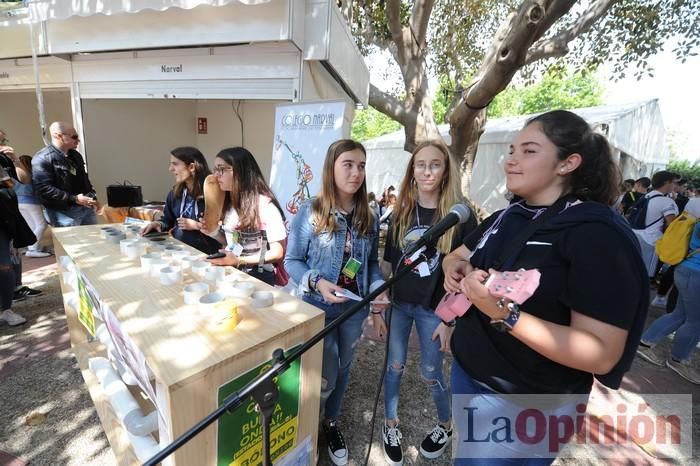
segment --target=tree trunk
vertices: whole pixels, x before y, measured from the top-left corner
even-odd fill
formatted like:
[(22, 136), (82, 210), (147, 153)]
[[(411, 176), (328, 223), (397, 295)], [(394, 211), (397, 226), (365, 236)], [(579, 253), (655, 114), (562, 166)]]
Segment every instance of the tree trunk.
[(486, 109), (494, 97), (506, 88), (515, 74), (527, 62), (529, 49), (555, 21), (568, 11), (575, 4), (575, 0), (530, 0), (522, 2), (517, 12), (511, 14), (501, 26), (494, 37), (491, 46), (474, 78), (467, 88), (459, 95), (448, 116), (450, 124), (451, 148), (453, 155), (461, 164), (463, 176), (462, 183), (464, 194), (468, 196), (478, 142), (486, 124)]

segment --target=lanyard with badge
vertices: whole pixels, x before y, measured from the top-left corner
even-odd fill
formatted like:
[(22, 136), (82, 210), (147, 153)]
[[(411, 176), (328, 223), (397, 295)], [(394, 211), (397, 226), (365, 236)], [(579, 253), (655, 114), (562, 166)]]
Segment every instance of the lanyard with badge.
[[(350, 257), (346, 263), (343, 267), (341, 273), (349, 279), (351, 280), (355, 279), (356, 275), (360, 268), (362, 264), (361, 262), (353, 257), (354, 248), (353, 247), (353, 238), (352, 225), (347, 224), (347, 235), (349, 235), (350, 251)], [(346, 235), (346, 245), (348, 240)]]
[(188, 192), (186, 188), (184, 188), (182, 198), (180, 210), (180, 218), (184, 218), (194, 208), (194, 219), (197, 220), (199, 212), (197, 204), (196, 199), (192, 198), (192, 203), (186, 203)]
[[(419, 264), (417, 268), (418, 273), (421, 278), (426, 277), (430, 275), (430, 268), (427, 262), (424, 261)], [(418, 203), (416, 203), (416, 210), (415, 208), (416, 216), (416, 221), (417, 227), (419, 230), (422, 226), (420, 219), (420, 213)]]

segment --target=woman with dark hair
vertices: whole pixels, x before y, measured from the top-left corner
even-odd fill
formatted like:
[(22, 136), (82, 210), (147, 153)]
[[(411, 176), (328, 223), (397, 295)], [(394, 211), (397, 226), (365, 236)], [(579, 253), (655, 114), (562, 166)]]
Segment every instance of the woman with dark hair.
[[(531, 119), (517, 135), (505, 163), (506, 185), (519, 199), (484, 221), (443, 263), (447, 291), (462, 291), (473, 304), (458, 322), (450, 345), (455, 358), (452, 370), (453, 395), (468, 394), (478, 416), (471, 425), (482, 425), (513, 412), (542, 406), (531, 406), (536, 397), (529, 397), (525, 406), (511, 404), (501, 394), (546, 394), (553, 414), (573, 420), (587, 401), (595, 377), (609, 387), (616, 388), (633, 361), (648, 307), (648, 284), (636, 239), (627, 225), (610, 207), (618, 196), (619, 174), (606, 139), (593, 131), (585, 121), (569, 111), (552, 111)], [(474, 441), (474, 432), (460, 428), (456, 464), (550, 464), (557, 453), (547, 450), (547, 440), (529, 446), (522, 442)], [(497, 271), (522, 269), (539, 269), (541, 276), (534, 294), (519, 305), (486, 286), (486, 279)], [(573, 435), (574, 428), (559, 440), (563, 444)]]
[(214, 234), (221, 244), (228, 245), (221, 251), (227, 255), (223, 258), (210, 260), (214, 265), (229, 265), (237, 267), (254, 277), (271, 285), (275, 285), (275, 264), (282, 260), (284, 255), (284, 242), (287, 236), (283, 210), (264, 178), (254, 156), (246, 149), (242, 147), (225, 148), (217, 154), (214, 172), (221, 190), (225, 192), (221, 230), (216, 230)]
[[(298, 291), (305, 301), (325, 311), (325, 324), (329, 324), (355, 304), (342, 294), (347, 291), (363, 297), (383, 283), (378, 261), (378, 217), (368, 204), (365, 174), (366, 152), (361, 144), (348, 138), (334, 142), (328, 149), (323, 168), (321, 191), (318, 196), (303, 203), (293, 221), (285, 263), (290, 275), (298, 285)], [(362, 332), (362, 325), (370, 310), (365, 308), (352, 315), (324, 339), (321, 399), (322, 428), (326, 438), (330, 458), (335, 465), (347, 464), (348, 450), (337, 422), (348, 383), (355, 345)], [(372, 306), (374, 312), (381, 312), (387, 305), (378, 302)], [(378, 296), (377, 301), (388, 301), (387, 292)]]
[(193, 147), (179, 147), (172, 150), (170, 157), (169, 170), (175, 179), (175, 185), (167, 195), (163, 216), (160, 220), (149, 223), (140, 233), (146, 234), (152, 231), (170, 231), (173, 237), (199, 250), (208, 254), (216, 252), (220, 246), (216, 241), (200, 231), (202, 227), (200, 219), (204, 212), (203, 184), (205, 179), (210, 173), (206, 160), (201, 152)]

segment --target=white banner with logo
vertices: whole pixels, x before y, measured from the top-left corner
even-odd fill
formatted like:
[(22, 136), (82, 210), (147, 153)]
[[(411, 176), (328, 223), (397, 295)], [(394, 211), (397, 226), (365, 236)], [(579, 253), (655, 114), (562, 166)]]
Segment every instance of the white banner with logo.
[(270, 180), (271, 187), (283, 208), (289, 226), (299, 206), (303, 201), (318, 194), (320, 190), (323, 164), (328, 146), (343, 136), (343, 126), (345, 107), (345, 101), (323, 101), (321, 102), (284, 104), (277, 106), (275, 117), (275, 133)]

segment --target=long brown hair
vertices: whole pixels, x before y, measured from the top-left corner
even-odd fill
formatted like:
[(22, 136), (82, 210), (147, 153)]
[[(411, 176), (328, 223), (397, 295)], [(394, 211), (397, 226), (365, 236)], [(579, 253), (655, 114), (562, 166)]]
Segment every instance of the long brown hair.
[[(417, 154), (423, 149), (429, 147), (434, 147), (442, 153), (445, 169), (440, 186), (440, 194), (437, 208), (431, 224), (448, 214), (450, 208), (456, 203), (461, 201), (458, 183), (458, 173), (451, 160), (448, 148), (440, 140), (424, 141), (415, 148), (407, 165), (406, 170), (399, 192), (398, 198), (392, 214), (394, 227), (392, 231), (393, 235), (393, 242), (401, 247), (405, 246), (404, 239), (408, 230), (411, 226), (415, 215), (417, 215), (416, 206), (418, 199), (418, 191), (414, 173), (414, 161)], [(441, 253), (448, 254), (451, 250), (456, 228), (451, 228), (438, 240), (437, 247)]]
[[(327, 151), (323, 169), (321, 191), (312, 204), (312, 216), (315, 227), (314, 233), (318, 234), (324, 231), (335, 231), (337, 227), (334, 213), (336, 209), (336, 188), (334, 174), (335, 162), (341, 154), (355, 150), (360, 150), (366, 156), (366, 150), (362, 144), (351, 139), (341, 139), (331, 144)], [(367, 235), (373, 225), (373, 214), (369, 207), (365, 177), (361, 185), (353, 197), (355, 208), (353, 219), (353, 224), (358, 232), (362, 235)]]
[(233, 207), (239, 215), (239, 231), (256, 231), (261, 229), (262, 225), (259, 209), (259, 196), (263, 195), (269, 198), (278, 210), (283, 220), (285, 219), (284, 213), (274, 194), (266, 182), (254, 157), (248, 150), (242, 147), (234, 147), (221, 150), (216, 156), (232, 167), (233, 181), (232, 191), (225, 193), (223, 214)]
[[(196, 166), (193, 175), (193, 191), (189, 193), (195, 200), (203, 196), (203, 189), (204, 181), (209, 174), (211, 174), (208, 165), (204, 156), (197, 148), (187, 146), (183, 147), (177, 147), (170, 152), (172, 156), (181, 161), (188, 167), (192, 163)], [(173, 190), (176, 197), (181, 197), (183, 191), (186, 187), (186, 182), (180, 182), (175, 185)]]

